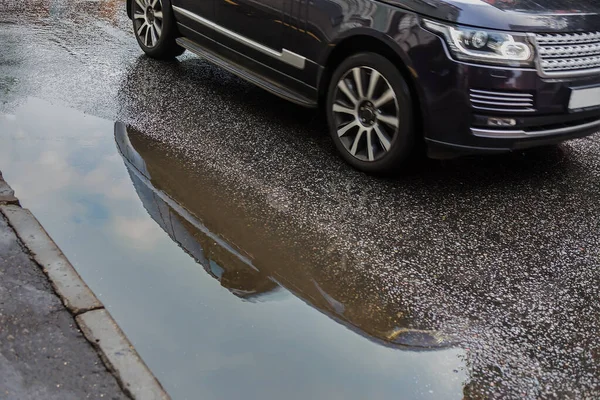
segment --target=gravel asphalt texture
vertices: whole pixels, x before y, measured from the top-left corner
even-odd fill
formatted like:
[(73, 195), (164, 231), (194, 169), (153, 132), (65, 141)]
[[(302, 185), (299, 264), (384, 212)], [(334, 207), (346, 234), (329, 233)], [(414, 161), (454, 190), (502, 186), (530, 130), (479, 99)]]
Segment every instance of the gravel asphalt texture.
[(467, 351), (466, 362), (470, 380), (464, 390), (465, 398), (600, 398), (600, 302), (600, 136), (596, 135), (559, 146), (491, 157), (471, 157), (446, 161), (424, 161), (398, 179), (375, 178), (354, 171), (337, 158), (323, 122), (316, 113), (285, 102), (188, 54), (171, 64), (149, 60), (139, 51), (121, 1), (26, 1), (8, 0), (0, 4), (0, 41), (4, 47), (0, 59), (0, 111), (8, 112), (31, 95), (97, 116), (129, 124), (191, 164), (208, 168), (241, 195), (249, 190), (265, 199), (263, 207), (285, 216), (291, 223), (322, 236), (325, 242), (334, 244), (338, 253), (347, 255), (344, 262), (322, 266), (333, 277), (360, 276), (364, 290), (384, 297), (390, 308), (409, 315), (417, 328), (434, 329), (452, 338)]

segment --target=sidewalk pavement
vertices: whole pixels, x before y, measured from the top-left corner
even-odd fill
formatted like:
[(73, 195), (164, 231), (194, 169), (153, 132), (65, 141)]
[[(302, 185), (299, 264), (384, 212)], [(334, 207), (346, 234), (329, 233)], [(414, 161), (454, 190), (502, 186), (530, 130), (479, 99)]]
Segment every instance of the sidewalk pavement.
[(32, 214), (21, 207), (11, 188), (4, 181), (0, 171), (0, 400), (66, 400), (99, 399), (169, 400), (169, 397), (107, 311), (81, 278)]

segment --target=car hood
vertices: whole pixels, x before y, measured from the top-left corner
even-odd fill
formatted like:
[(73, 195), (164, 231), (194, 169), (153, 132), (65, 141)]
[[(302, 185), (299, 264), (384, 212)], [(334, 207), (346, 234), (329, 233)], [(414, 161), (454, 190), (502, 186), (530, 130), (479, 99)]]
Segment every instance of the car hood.
[(600, 1), (590, 0), (387, 0), (385, 2), (409, 9), (427, 17), (461, 24), (494, 29), (533, 32), (591, 32), (600, 31)]

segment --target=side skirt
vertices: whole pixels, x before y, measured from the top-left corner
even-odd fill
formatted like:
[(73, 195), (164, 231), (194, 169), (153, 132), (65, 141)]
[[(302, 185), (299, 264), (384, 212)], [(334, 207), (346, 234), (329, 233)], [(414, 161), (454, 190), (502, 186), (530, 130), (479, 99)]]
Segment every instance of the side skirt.
[[(289, 101), (305, 107), (312, 108), (317, 107), (317, 100), (311, 98), (273, 80), (258, 72), (228, 58), (186, 37), (181, 37), (177, 39), (177, 44), (212, 63), (267, 91)], [(257, 67), (261, 67), (266, 72), (272, 68), (256, 62)], [(309, 92), (316, 91), (315, 89), (306, 86), (305, 90)], [(180, 30), (191, 30), (179, 23)], [(304, 86), (306, 85), (298, 81), (297, 80), (296, 84)], [(232, 50), (220, 45), (219, 46), (232, 52)], [(205, 40), (213, 40), (204, 36)], [(238, 56), (246, 57), (236, 52)], [(199, 33), (194, 31), (195, 35), (200, 35)]]

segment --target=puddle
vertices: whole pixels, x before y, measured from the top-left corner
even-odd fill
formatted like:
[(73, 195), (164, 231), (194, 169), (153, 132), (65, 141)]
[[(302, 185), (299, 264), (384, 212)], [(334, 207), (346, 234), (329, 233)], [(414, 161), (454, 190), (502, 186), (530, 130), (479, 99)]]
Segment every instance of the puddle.
[(384, 297), (347, 265), (355, 261), (324, 237), (286, 217), (295, 203), (288, 194), (242, 190), (198, 165), (188, 165), (155, 142), (121, 124), (92, 117), (30, 97), (11, 115), (0, 116), (0, 168), (25, 207), (30, 208), (125, 331), (143, 358), (174, 399), (216, 399), (233, 398), (294, 399), (321, 398), (334, 399), (397, 398), (462, 398), (465, 380), (464, 351), (450, 346), (450, 339), (418, 327), (418, 321), (412, 321), (407, 312), (389, 309)]
[[(242, 193), (243, 200), (236, 198), (236, 189), (228, 186), (228, 182), (213, 177), (194, 168), (189, 168), (177, 158), (167, 154), (162, 146), (148, 139), (142, 134), (118, 122), (115, 126), (115, 139), (130, 174), (134, 186), (146, 210), (168, 235), (201, 264), (205, 270), (238, 297), (260, 298), (277, 288), (285, 288), (318, 310), (370, 339), (379, 341), (386, 345), (431, 348), (448, 347), (452, 342), (433, 331), (409, 329), (410, 321), (401, 313), (386, 310), (386, 302), (375, 294), (369, 293), (361, 275), (355, 272), (350, 274), (343, 266), (349, 260), (322, 237), (315, 237), (294, 227), (287, 216), (286, 207), (269, 195), (266, 199), (255, 193)], [(347, 275), (341, 279), (332, 275), (340, 272), (340, 266)]]

